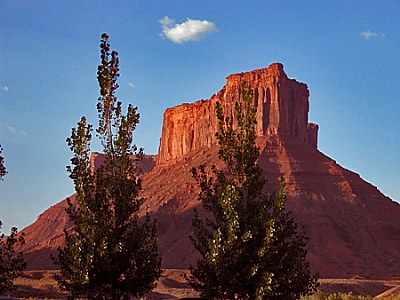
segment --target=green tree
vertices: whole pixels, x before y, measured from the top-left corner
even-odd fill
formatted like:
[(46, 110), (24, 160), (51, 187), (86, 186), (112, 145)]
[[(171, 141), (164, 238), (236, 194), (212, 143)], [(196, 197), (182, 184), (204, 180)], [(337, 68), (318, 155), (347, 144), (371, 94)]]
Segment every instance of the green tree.
[[(13, 290), (17, 288), (13, 283), (14, 279), (22, 275), (23, 270), (26, 268), (26, 263), (24, 260), (22, 252), (17, 252), (16, 249), (23, 245), (25, 241), (24, 240), (23, 234), (17, 235), (18, 232), (16, 227), (12, 227), (10, 235), (6, 237), (5, 235), (1, 233), (1, 229), (3, 224), (0, 220), (0, 295)], [(0, 177), (1, 181), (7, 173), (6, 169), (4, 165), (4, 157), (0, 155)], [(0, 144), (0, 153), (1, 155), (3, 149)]]
[[(26, 267), (26, 263), (24, 260), (22, 252), (17, 252), (16, 249), (24, 244), (24, 240), (23, 235), (17, 236), (17, 228), (13, 227), (10, 235), (6, 237), (5, 235), (0, 233), (0, 295), (13, 290), (17, 288), (13, 283), (14, 279), (22, 275), (23, 271)], [(2, 222), (0, 220), (0, 230), (2, 226)]]
[(311, 274), (306, 258), (306, 236), (298, 232), (297, 225), (285, 208), (285, 182), (282, 177), (279, 191), (274, 194), (266, 194), (263, 190), (266, 181), (257, 162), (260, 153), (255, 141), (256, 109), (254, 108), (252, 91), (243, 83), (241, 98), (235, 105), (236, 126), (234, 127), (228, 118), (225, 119), (221, 103), (217, 103), (216, 109), (219, 122), (219, 129), (217, 136), (220, 145), (219, 156), (226, 165), (226, 169), (220, 170), (213, 165), (210, 176), (204, 166), (191, 170), (201, 189), (199, 196), (203, 208), (208, 212), (209, 218), (201, 218), (197, 210), (192, 221), (195, 236), (190, 238), (201, 256), (195, 267), (191, 267), (191, 274), (187, 278), (192, 287), (201, 293), (204, 297), (220, 299), (296, 299), (314, 290), (316, 286), (316, 278)]
[(7, 173), (6, 168), (4, 164), (4, 158), (1, 154), (2, 154), (3, 149), (0, 144), (0, 181), (1, 180), (3, 180), (3, 178)]
[(98, 68), (97, 77), (100, 88), (100, 96), (97, 105), (99, 123), (96, 133), (102, 144), (105, 159), (104, 164), (96, 170), (91, 169), (90, 160), (90, 148), (92, 125), (88, 124), (83, 116), (77, 127), (72, 129), (72, 135), (66, 140), (74, 155), (71, 160), (72, 166), (67, 167), (76, 189), (76, 204), (69, 199), (67, 213), (75, 225), (72, 231), (65, 231), (66, 247), (60, 250), (55, 262), (61, 266), (60, 286), (71, 292), (73, 296), (84, 296), (94, 299), (117, 299), (141, 296), (153, 288), (161, 273), (158, 251), (155, 220), (150, 220), (149, 214), (139, 217), (139, 208), (144, 200), (138, 196), (141, 189), (141, 180), (137, 175), (137, 160), (142, 157), (144, 151), (133, 144), (133, 133), (139, 121), (139, 115), (136, 107), (128, 105), (126, 115), (122, 114), (122, 103), (116, 99), (115, 92), (118, 88), (117, 79), (119, 75), (119, 60), (117, 51), (111, 52), (107, 34), (103, 34), (101, 41), (101, 63)]

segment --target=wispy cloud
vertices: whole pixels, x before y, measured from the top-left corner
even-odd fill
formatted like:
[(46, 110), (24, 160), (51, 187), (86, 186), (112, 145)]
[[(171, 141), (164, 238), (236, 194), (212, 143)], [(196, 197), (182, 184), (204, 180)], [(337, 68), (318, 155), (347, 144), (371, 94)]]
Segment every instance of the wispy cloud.
[(217, 31), (216, 25), (212, 22), (205, 20), (198, 20), (188, 19), (184, 22), (180, 24), (175, 24), (175, 21), (166, 16), (159, 21), (162, 26), (162, 32), (161, 36), (168, 39), (177, 44), (180, 44), (189, 41), (197, 41), (201, 39), (206, 35)]
[(16, 135), (28, 136), (28, 133), (26, 131), (18, 130), (17, 128), (6, 124), (0, 123), (0, 128), (4, 128), (5, 129), (10, 133)]
[(135, 88), (135, 83), (134, 85), (131, 81), (129, 84), (128, 82), (128, 86), (132, 88)]
[(16, 134), (17, 132), (16, 128), (15, 127), (7, 126), (6, 127), (11, 133)]
[(367, 30), (369, 31), (364, 31), (360, 32), (361, 37), (362, 37), (366, 40), (368, 40), (372, 38), (374, 38), (381, 37), (381, 38), (385, 37), (385, 34), (384, 33), (380, 33), (374, 32)]
[(4, 85), (3, 88), (4, 91), (7, 92), (9, 91), (9, 86), (8, 85)]

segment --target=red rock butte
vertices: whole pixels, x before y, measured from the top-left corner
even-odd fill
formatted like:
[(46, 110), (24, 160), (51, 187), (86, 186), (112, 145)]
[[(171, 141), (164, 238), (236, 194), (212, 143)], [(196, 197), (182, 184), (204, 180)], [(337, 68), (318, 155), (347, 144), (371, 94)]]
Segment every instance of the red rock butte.
[[(309, 94), (307, 86), (287, 77), (281, 64), (276, 63), (267, 68), (228, 76), (226, 85), (209, 100), (201, 100), (191, 104), (185, 104), (165, 110), (163, 127), (158, 156), (148, 156), (141, 162), (144, 204), (142, 213), (147, 209), (158, 221), (159, 247), (163, 268), (186, 269), (199, 257), (189, 240), (193, 208), (200, 205), (197, 196), (199, 189), (190, 172), (191, 168), (202, 164), (223, 166), (218, 157), (218, 147), (215, 137), (217, 126), (215, 107), (216, 100), (221, 102), (227, 116), (233, 119), (233, 106), (241, 94), (241, 83), (245, 81), (254, 94), (254, 104), (257, 108), (257, 142), (260, 149), (259, 163), (267, 180), (266, 191), (275, 191), (278, 186), (278, 178), (283, 175), (287, 183), (287, 207), (291, 210), (300, 230), (305, 230), (309, 237), (308, 256), (312, 269), (323, 277), (346, 278), (356, 276), (368, 276), (377, 278), (398, 277), (400, 273), (400, 205), (382, 194), (376, 187), (363, 180), (359, 175), (342, 167), (317, 149), (318, 126), (308, 122)], [(24, 229), (26, 240), (24, 249), (30, 270), (56, 268), (49, 259), (49, 253), (55, 253), (58, 246), (63, 245), (63, 229), (72, 227), (64, 211), (66, 204), (65, 199), (42, 213), (36, 222)], [(102, 162), (101, 154), (92, 154), (93, 169)]]
[(211, 147), (217, 143), (215, 136), (218, 128), (218, 122), (215, 109), (216, 102), (221, 102), (225, 115), (234, 121), (234, 104), (240, 99), (242, 82), (247, 82), (247, 88), (253, 90), (254, 104), (257, 109), (257, 135), (262, 136), (268, 134), (288, 135), (293, 136), (310, 145), (317, 147), (318, 124), (308, 123), (309, 101), (309, 93), (307, 85), (288, 78), (283, 69), (283, 64), (275, 63), (267, 68), (228, 76), (225, 87), (220, 91), (212, 96), (210, 100), (200, 100), (192, 104), (184, 104), (165, 110), (159, 150), (159, 164), (178, 159), (189, 153), (204, 147)]

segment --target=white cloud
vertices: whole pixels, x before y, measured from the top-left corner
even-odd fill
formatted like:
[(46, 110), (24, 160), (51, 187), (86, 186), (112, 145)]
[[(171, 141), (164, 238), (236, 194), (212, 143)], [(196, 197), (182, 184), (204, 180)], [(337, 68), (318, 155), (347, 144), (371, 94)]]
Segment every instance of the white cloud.
[(17, 131), (15, 127), (7, 126), (6, 127), (11, 133), (16, 134)]
[(175, 21), (166, 16), (159, 21), (162, 26), (162, 36), (168, 39), (177, 44), (189, 41), (198, 41), (206, 35), (217, 31), (216, 25), (212, 22), (205, 20), (193, 20), (188, 18), (187, 21), (180, 24), (175, 24)]
[(9, 86), (5, 85), (4, 84), (3, 89), (6, 93), (7, 92), (9, 91)]
[(368, 30), (369, 31), (362, 31), (360, 34), (363, 38), (367, 40), (372, 38), (381, 37), (381, 38), (385, 37), (385, 34), (384, 33), (380, 33), (372, 32)]
[(28, 133), (24, 131), (19, 130), (16, 128), (12, 126), (7, 125), (2, 123), (0, 123), (0, 128), (3, 128), (7, 130), (12, 134), (16, 134), (24, 136), (28, 136)]
[(135, 83), (134, 85), (131, 81), (129, 84), (128, 82), (128, 86), (132, 88), (135, 88)]

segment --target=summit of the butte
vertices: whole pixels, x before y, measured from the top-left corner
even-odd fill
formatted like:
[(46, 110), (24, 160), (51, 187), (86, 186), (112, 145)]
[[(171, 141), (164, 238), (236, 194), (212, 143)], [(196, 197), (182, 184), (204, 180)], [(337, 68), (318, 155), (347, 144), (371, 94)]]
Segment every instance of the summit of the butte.
[[(400, 275), (400, 205), (382, 194), (376, 187), (366, 182), (357, 174), (342, 167), (317, 149), (318, 126), (308, 122), (309, 102), (309, 93), (307, 85), (288, 78), (283, 69), (282, 64), (276, 63), (267, 68), (228, 76), (225, 86), (208, 100), (200, 100), (192, 104), (182, 104), (165, 111), (158, 156), (147, 156), (141, 163), (143, 182), (142, 196), (146, 198), (142, 209), (150, 212), (158, 221), (159, 247), (163, 268), (186, 268), (197, 259), (197, 254), (189, 240), (193, 208), (200, 205), (197, 199), (198, 187), (191, 175), (190, 168), (205, 164), (221, 164), (218, 158), (218, 146), (215, 135), (218, 126), (214, 103), (221, 102), (227, 116), (234, 120), (233, 106), (241, 94), (241, 83), (245, 81), (254, 94), (254, 104), (257, 108), (257, 143), (260, 149), (259, 163), (267, 180), (266, 191), (275, 191), (278, 187), (278, 178), (283, 175), (287, 182), (287, 207), (291, 210), (300, 230), (306, 230), (308, 237), (308, 259), (314, 272), (319, 272), (321, 277), (346, 277), (359, 276), (394, 277)], [(36, 222), (24, 229), (26, 241), (24, 249), (30, 270), (55, 268), (49, 257), (63, 242), (63, 229), (71, 227), (64, 210), (67, 204), (65, 200), (51, 207), (39, 216)], [(102, 155), (92, 154), (92, 167), (101, 164)]]

